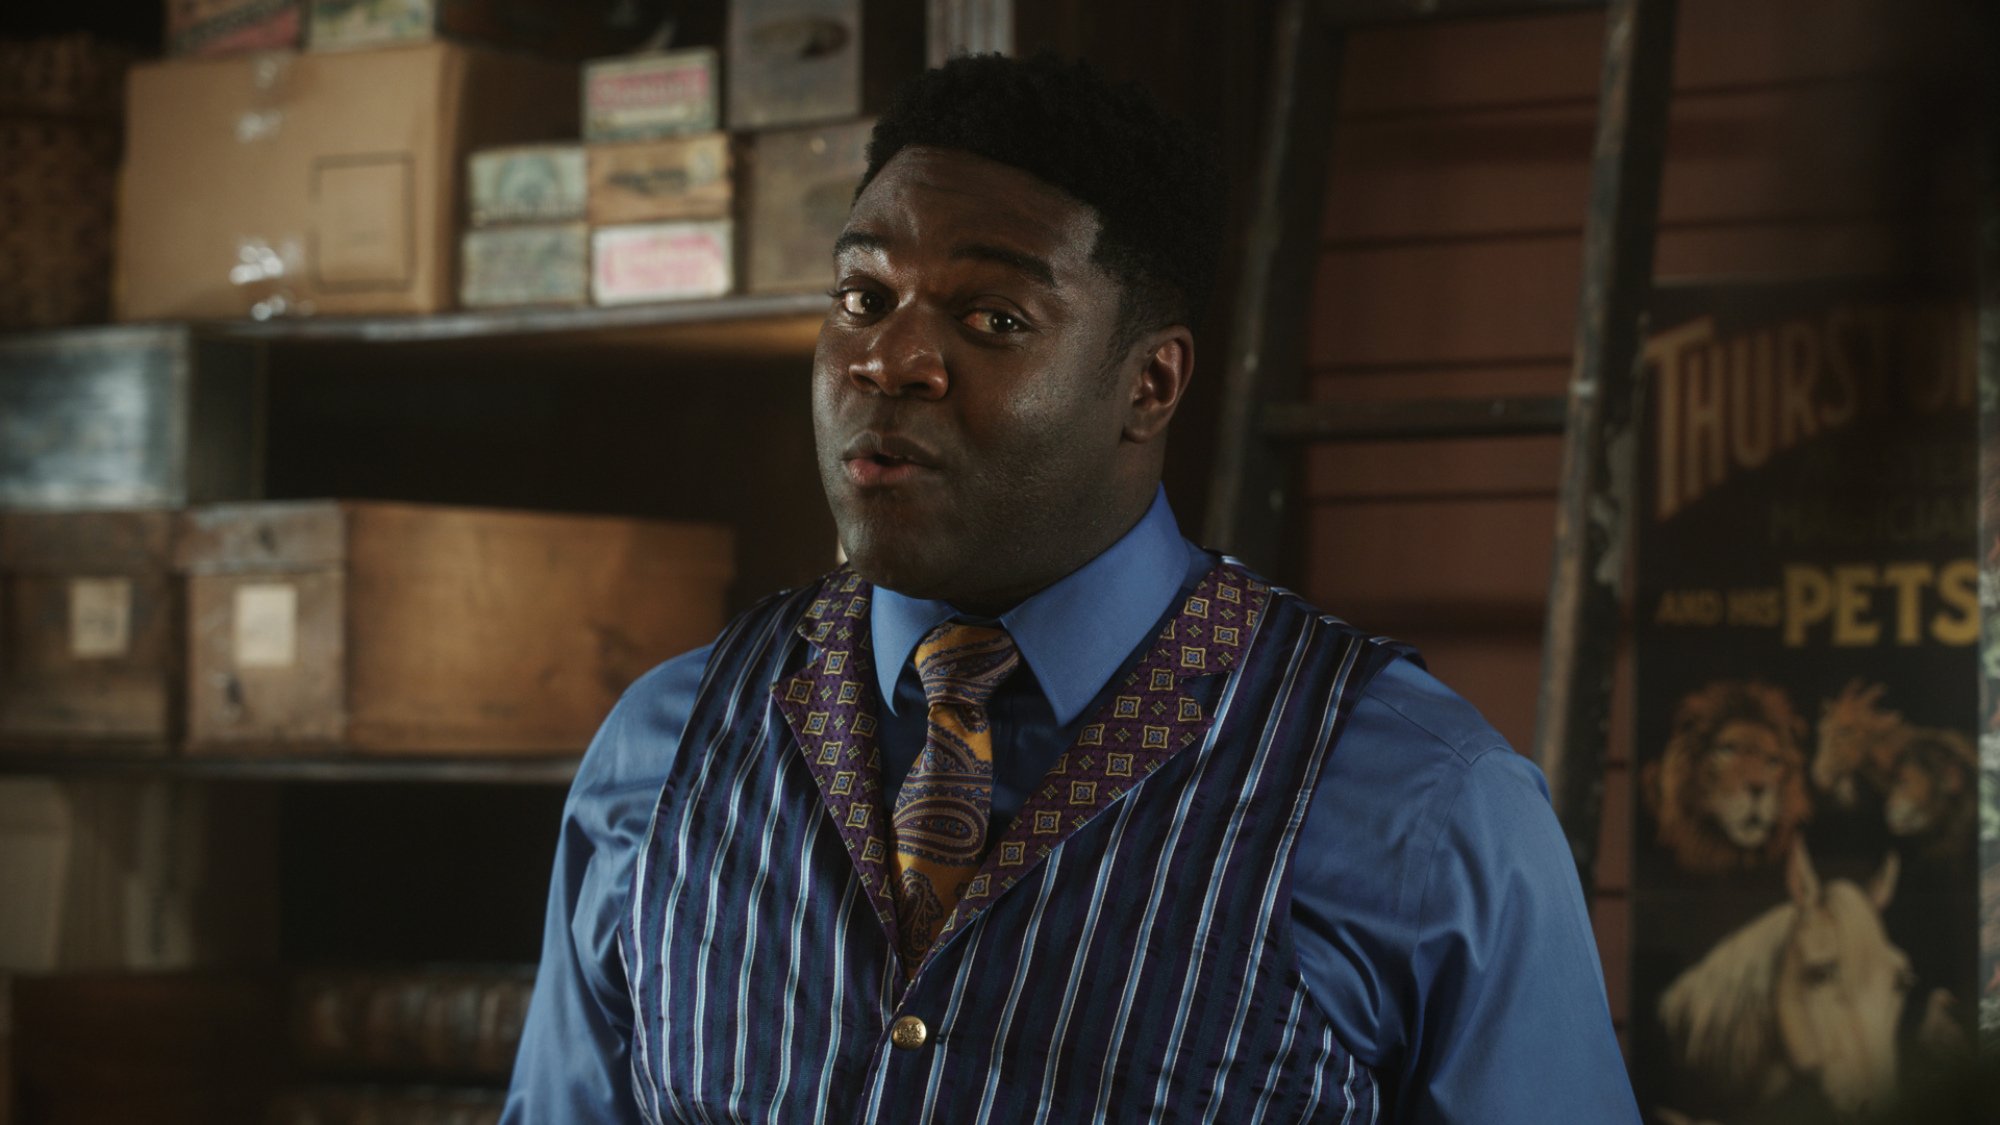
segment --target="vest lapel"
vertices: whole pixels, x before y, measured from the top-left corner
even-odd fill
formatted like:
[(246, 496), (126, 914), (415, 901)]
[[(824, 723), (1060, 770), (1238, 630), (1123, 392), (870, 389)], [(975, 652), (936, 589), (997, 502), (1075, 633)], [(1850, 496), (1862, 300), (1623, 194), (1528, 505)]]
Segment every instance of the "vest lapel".
[(1150, 652), (1123, 678), (1120, 691), (1080, 731), (1076, 742), (1050, 768), (1041, 787), (1033, 792), (964, 892), (931, 950), (931, 958), (1063, 843), (1185, 749), (1200, 742), (1214, 721), (1186, 689), (1189, 680), (1208, 675), (1233, 673), (1269, 600), (1269, 588), (1227, 561), (1213, 569), (1158, 636)]
[(787, 722), (858, 873), (863, 889), (893, 949), (897, 933), (887, 821), (881, 800), (877, 708), (869, 618), (870, 588), (858, 575), (843, 570), (827, 577), (796, 629), (811, 645), (811, 657), (799, 672), (772, 685), (772, 696)]

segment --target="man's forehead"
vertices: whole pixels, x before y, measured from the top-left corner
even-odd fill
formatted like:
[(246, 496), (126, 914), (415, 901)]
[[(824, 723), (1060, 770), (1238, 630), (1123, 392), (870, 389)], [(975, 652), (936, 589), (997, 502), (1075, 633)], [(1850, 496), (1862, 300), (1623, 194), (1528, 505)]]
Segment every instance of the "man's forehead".
[(834, 251), (865, 250), (892, 254), (918, 251), (947, 253), (954, 258), (984, 260), (1021, 267), (1071, 257), (1087, 259), (1095, 245), (1098, 222), (1094, 211), (1024, 170), (966, 152), (928, 147), (906, 148), (887, 163), (857, 199)]

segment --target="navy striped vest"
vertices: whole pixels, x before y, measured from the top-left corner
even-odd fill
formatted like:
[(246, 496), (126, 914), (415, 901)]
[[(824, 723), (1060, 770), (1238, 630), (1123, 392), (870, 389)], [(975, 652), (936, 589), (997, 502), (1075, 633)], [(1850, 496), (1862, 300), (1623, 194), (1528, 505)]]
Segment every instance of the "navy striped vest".
[[(1225, 562), (1209, 574), (1007, 827), (913, 980), (897, 961), (886, 816), (879, 785), (868, 585), (849, 572), (764, 604), (733, 623), (715, 645), (639, 862), (624, 953), (634, 1012), (632, 1060), (636, 1099), (651, 1122), (996, 1122), (1372, 1122), (1380, 1101), (1373, 1076), (1343, 1049), (1303, 986), (1292, 951), (1286, 877), (1291, 849), (1328, 755), (1365, 680), (1398, 653)], [(916, 1050), (892, 1045), (890, 1027), (906, 1015), (924, 1020), (930, 1039)], [(1188, 688), (1214, 675), (1205, 692), (1206, 710)]]

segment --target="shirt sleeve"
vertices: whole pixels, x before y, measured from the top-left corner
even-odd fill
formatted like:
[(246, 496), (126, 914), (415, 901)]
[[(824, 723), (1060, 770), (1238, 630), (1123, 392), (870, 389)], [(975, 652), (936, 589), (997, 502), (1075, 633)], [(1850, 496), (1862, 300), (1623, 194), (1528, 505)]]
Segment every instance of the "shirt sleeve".
[(1292, 930), (1300, 976), (1340, 1042), (1375, 1073), (1383, 1087), (1385, 1120), (1410, 1125), (1588, 1122), (1605, 1125), (1639, 1120), (1611, 1022), (1591, 927), (1571, 854), (1535, 765), (1513, 752), (1475, 709), (1412, 661), (1396, 661), (1380, 672), (1357, 702), (1318, 782), (1291, 862)]
[(620, 948), (627, 921), (633, 870), (709, 652), (704, 648), (663, 664), (635, 683), (611, 712), (586, 753), (565, 805), (551, 881), (540, 965), (502, 1117), (502, 1125), (561, 1125), (572, 1122), (632, 1123), (641, 1120), (633, 1094), (630, 1066), (631, 1008)]
[(1404, 1118), (1413, 1125), (1444, 1123), (1638, 1122), (1638, 1113), (1610, 1019), (1593, 935), (1570, 849), (1550, 806), (1543, 777), (1532, 764), (1502, 745), (1481, 754), (1468, 763), (1433, 852), (1416, 920), (1411, 961), (1414, 1007), (1407, 1020), (1411, 1041), (1402, 1078)]

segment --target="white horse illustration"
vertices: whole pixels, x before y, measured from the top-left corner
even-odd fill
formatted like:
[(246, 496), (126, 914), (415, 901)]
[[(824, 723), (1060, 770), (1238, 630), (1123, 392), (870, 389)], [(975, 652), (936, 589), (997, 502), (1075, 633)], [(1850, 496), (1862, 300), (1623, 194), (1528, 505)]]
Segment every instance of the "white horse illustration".
[(1906, 955), (1888, 939), (1879, 913), (1893, 895), (1900, 864), (1892, 851), (1865, 889), (1841, 878), (1822, 884), (1802, 842), (1793, 846), (1786, 873), (1790, 898), (1722, 940), (1663, 993), (1658, 1010), (1679, 1062), (1728, 1101), (1746, 1108), (1771, 1099), (1802, 1078), (1816, 1083), (1834, 1110), (1849, 1115), (1881, 1107), (1893, 1097), (1897, 1081), (1896, 1032), (1912, 977)]

